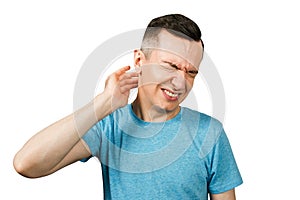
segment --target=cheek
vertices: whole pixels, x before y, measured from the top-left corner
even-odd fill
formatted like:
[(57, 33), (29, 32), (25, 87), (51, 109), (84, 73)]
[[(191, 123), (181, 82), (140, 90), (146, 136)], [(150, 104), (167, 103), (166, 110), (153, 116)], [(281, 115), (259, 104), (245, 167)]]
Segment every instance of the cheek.
[(153, 65), (146, 65), (142, 66), (142, 75), (141, 73), (140, 79), (139, 86), (151, 84), (159, 84), (167, 81), (171, 79), (172, 77), (172, 73), (162, 70), (161, 70), (159, 66)]
[(194, 80), (192, 80), (186, 79), (185, 82), (185, 86), (187, 94), (188, 93), (192, 90), (194, 82)]
[(194, 83), (194, 79), (190, 79), (192, 80), (188, 80), (186, 81), (188, 90), (190, 91), (192, 88)]

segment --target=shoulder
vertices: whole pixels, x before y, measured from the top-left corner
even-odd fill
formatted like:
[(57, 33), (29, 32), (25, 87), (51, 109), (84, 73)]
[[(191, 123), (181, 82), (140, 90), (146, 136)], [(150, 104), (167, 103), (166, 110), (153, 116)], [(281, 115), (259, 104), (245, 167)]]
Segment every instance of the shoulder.
[(204, 129), (206, 129), (213, 128), (218, 130), (223, 128), (223, 124), (217, 119), (207, 114), (185, 107), (182, 107), (182, 119), (191, 121), (190, 120), (194, 121), (195, 119), (199, 122), (199, 126)]
[(203, 158), (207, 156), (214, 148), (220, 141), (220, 139), (225, 133), (223, 129), (223, 124), (217, 119), (209, 115), (202, 113), (198, 111), (183, 107), (182, 110), (182, 120), (185, 121), (190, 126), (197, 130), (197, 134), (194, 139), (194, 144), (197, 148), (198, 149), (200, 158)]
[(128, 117), (130, 114), (130, 109), (129, 105), (127, 105), (123, 107), (118, 109), (111, 113), (107, 116), (98, 122), (98, 123), (103, 124), (108, 123), (112, 123), (117, 120), (118, 121), (124, 119), (128, 119)]

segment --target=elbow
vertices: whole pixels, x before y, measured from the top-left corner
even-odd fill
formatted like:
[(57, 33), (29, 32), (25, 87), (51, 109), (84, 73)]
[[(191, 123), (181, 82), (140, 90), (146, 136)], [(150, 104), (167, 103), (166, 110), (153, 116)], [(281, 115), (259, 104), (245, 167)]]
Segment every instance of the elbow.
[(28, 178), (34, 178), (30, 176), (28, 172), (28, 171), (25, 166), (26, 166), (26, 163), (19, 158), (18, 154), (14, 157), (13, 161), (13, 165), (16, 172), (21, 175)]
[(41, 176), (37, 176), (35, 172), (34, 174), (33, 165), (29, 163), (31, 162), (23, 158), (21, 158), (17, 153), (13, 160), (13, 166), (16, 172), (21, 175), (27, 178), (37, 178)]
[(15, 157), (13, 161), (13, 165), (16, 172), (21, 175), (25, 177), (29, 177), (26, 175), (26, 170), (24, 169), (24, 165)]

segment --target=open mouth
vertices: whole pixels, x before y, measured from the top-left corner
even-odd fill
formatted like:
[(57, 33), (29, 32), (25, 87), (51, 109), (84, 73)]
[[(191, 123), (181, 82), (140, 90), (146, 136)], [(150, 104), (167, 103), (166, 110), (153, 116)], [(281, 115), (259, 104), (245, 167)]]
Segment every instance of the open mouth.
[(167, 99), (172, 100), (177, 100), (178, 98), (178, 94), (166, 89), (162, 89), (162, 90), (164, 94), (167, 98)]

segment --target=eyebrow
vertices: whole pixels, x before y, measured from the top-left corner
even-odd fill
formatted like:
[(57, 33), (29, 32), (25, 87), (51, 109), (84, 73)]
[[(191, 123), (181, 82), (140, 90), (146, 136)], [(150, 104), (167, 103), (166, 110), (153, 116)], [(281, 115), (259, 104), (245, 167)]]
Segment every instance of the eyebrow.
[(170, 65), (175, 68), (179, 68), (177, 65), (172, 62), (168, 61), (164, 61), (164, 59), (162, 62)]
[[(170, 61), (166, 61), (164, 60), (161, 62), (168, 64), (173, 67), (177, 69), (181, 69), (178, 67), (179, 66)], [(189, 70), (190, 69), (185, 69), (188, 71), (186, 72), (198, 73), (198, 68), (197, 70), (194, 66), (193, 69)]]

